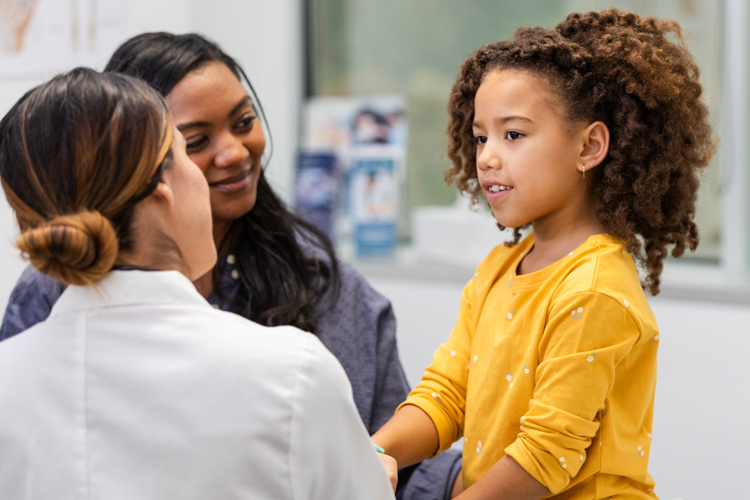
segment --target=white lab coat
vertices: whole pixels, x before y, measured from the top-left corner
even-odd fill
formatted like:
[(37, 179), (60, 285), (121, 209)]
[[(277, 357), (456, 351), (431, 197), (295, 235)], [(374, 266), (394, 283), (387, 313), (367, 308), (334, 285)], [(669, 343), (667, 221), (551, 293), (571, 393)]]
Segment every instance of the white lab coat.
[(393, 498), (390, 484), (353, 402), (350, 384), (340, 364), (313, 335), (291, 327), (266, 328), (230, 313), (215, 310), (199, 295), (188, 279), (178, 272), (113, 271), (95, 288), (70, 286), (55, 305), (48, 320), (0, 344), (0, 500), (81, 500), (380, 499)]

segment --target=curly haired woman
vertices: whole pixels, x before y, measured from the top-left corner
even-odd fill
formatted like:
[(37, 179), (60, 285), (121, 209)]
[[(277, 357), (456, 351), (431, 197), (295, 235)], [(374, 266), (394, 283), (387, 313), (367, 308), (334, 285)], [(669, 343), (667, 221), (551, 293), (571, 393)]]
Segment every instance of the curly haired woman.
[[(694, 219), (699, 170), (706, 166), (715, 149), (696, 65), (675, 22), (646, 18), (612, 9), (600, 13), (572, 14), (553, 30), (522, 28), (509, 40), (487, 45), (464, 62), (450, 98), (449, 156), (453, 164), (445, 176), (478, 203), (484, 195), (500, 227), (515, 227), (515, 242), (492, 250), (465, 289), (457, 324), (417, 387), (395, 415), (372, 439), (403, 466), (439, 453), (464, 436), (462, 499), (496, 498), (511, 499), (654, 499), (654, 482), (648, 473), (659, 334), (644, 291), (658, 294), (663, 260), (670, 253), (677, 258), (700, 241)], [(521, 242), (519, 230), (530, 223), (534, 231)], [(646, 270), (645, 283), (640, 282), (636, 261)]]

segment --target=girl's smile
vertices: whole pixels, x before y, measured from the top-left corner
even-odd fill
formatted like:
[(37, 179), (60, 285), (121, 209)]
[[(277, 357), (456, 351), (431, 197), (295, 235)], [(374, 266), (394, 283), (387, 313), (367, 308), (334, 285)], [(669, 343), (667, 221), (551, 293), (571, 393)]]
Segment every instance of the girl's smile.
[(487, 199), (490, 203), (497, 202), (503, 199), (509, 195), (513, 187), (508, 185), (502, 184), (489, 179), (488, 179), (483, 182), (482, 187), (486, 194)]

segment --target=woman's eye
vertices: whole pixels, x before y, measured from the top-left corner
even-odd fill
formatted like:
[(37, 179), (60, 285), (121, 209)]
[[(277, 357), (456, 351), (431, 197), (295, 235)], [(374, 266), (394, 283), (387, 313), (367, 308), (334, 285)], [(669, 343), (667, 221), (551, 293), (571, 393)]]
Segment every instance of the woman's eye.
[(201, 136), (187, 140), (186, 141), (186, 150), (189, 152), (193, 151), (206, 143), (207, 139), (205, 136)]
[(476, 136), (475, 138), (478, 145), (482, 145), (486, 143), (487, 141), (487, 137), (485, 136), (483, 136), (479, 135), (481, 136)]
[(509, 140), (514, 141), (522, 137), (524, 135), (516, 131), (508, 131), (506, 134), (506, 138)]
[(237, 122), (236, 127), (239, 128), (247, 128), (252, 126), (257, 116), (251, 115), (248, 116), (244, 117), (239, 121)]

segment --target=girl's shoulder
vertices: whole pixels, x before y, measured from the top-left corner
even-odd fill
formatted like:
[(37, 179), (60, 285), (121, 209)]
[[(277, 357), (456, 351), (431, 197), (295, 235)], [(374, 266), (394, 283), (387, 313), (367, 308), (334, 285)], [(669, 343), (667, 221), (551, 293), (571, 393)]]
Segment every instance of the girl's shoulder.
[(636, 263), (622, 242), (608, 235), (597, 235), (592, 237), (583, 245), (574, 251), (559, 274), (551, 301), (551, 305), (576, 295), (595, 295), (611, 299), (639, 323), (645, 322), (656, 325), (642, 285)]

